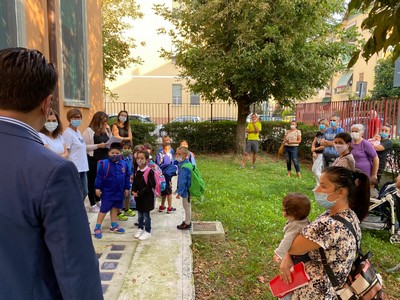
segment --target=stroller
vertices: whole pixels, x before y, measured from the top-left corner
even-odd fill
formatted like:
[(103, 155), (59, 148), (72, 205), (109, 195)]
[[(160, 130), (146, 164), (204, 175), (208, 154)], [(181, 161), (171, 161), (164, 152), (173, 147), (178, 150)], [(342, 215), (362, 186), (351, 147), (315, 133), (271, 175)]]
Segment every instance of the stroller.
[(396, 194), (396, 188), (395, 183), (388, 182), (383, 185), (379, 192), (379, 198), (370, 198), (370, 202), (369, 215), (361, 222), (361, 227), (365, 229), (380, 230), (384, 230), (388, 229), (391, 235), (390, 240), (391, 243), (400, 243), (400, 232), (396, 230), (399, 224), (396, 224), (396, 202), (400, 200)]

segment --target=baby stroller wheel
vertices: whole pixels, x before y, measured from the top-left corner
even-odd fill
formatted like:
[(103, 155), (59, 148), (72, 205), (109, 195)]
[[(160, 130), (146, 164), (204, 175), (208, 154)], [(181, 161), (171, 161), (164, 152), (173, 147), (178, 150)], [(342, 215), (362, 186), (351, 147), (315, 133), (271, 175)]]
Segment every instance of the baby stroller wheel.
[(390, 242), (393, 244), (400, 244), (400, 234), (395, 234), (390, 237)]

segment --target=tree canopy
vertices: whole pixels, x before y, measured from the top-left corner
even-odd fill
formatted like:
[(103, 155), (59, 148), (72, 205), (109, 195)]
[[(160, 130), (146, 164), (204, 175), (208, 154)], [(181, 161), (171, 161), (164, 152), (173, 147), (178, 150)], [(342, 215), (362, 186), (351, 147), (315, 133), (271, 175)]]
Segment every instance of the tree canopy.
[(186, 79), (189, 87), (193, 92), (200, 93), (203, 99), (210, 101), (226, 101), (238, 103), (237, 147), (241, 148), (244, 144), (245, 119), (250, 111), (250, 104), (274, 98), (280, 105), (287, 105), (298, 99), (304, 99), (315, 93), (316, 89), (325, 87), (331, 76), (343, 66), (339, 60), (340, 54), (349, 54), (355, 49), (347, 41), (355, 38), (349, 31), (341, 30), (337, 20), (333, 15), (345, 12), (344, 0), (320, 1), (297, 0), (293, 1), (279, 0), (226, 0), (202, 1), (180, 0), (178, 8), (172, 10), (163, 5), (155, 5), (156, 12), (172, 23), (175, 29), (168, 32), (160, 29), (160, 33), (167, 33), (171, 36), (174, 47), (174, 54), (168, 49), (163, 49), (163, 55), (167, 57), (174, 55), (176, 59), (176, 64), (180, 69), (180, 76)]
[(393, 47), (393, 60), (400, 56), (400, 10), (399, 1), (383, 0), (350, 0), (348, 7), (348, 13), (350, 14), (356, 11), (368, 12), (368, 17), (362, 22), (361, 27), (364, 30), (369, 30), (371, 33), (371, 37), (366, 42), (361, 49), (354, 52), (349, 63), (349, 67), (353, 66), (356, 62), (361, 54), (367, 62), (373, 54), (382, 50), (385, 51)]
[(387, 57), (387, 58), (379, 60), (379, 61), (375, 68), (375, 84), (374, 88), (371, 92), (372, 98), (381, 98), (396, 97), (400, 96), (400, 87), (393, 87), (394, 69), (394, 63), (391, 56)]
[(134, 63), (141, 63), (140, 57), (132, 57), (130, 51), (136, 47), (136, 41), (133, 39), (123, 34), (128, 30), (132, 28), (132, 25), (128, 22), (134, 19), (141, 18), (142, 14), (139, 10), (139, 6), (135, 4), (135, 1), (129, 0), (102, 0), (102, 12), (103, 66), (103, 74), (104, 80), (114, 81), (123, 69)]

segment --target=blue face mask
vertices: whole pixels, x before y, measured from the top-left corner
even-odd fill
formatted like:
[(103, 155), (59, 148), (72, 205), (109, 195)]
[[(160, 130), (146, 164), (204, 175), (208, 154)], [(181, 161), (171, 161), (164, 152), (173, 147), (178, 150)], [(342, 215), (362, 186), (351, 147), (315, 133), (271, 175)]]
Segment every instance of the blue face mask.
[(320, 131), (321, 130), (325, 129), (325, 125), (324, 124), (320, 124), (319, 127)]
[(329, 209), (335, 205), (336, 203), (336, 201), (328, 201), (328, 196), (336, 192), (336, 191), (332, 193), (329, 194), (316, 192), (315, 189), (313, 190), (315, 199), (318, 204), (323, 207), (327, 209)]
[(330, 124), (331, 127), (336, 127), (337, 124), (336, 121), (331, 121)]
[(82, 121), (83, 120), (77, 119), (78, 120), (74, 119), (70, 121), (70, 123), (73, 127), (77, 127), (81, 125)]
[(120, 161), (121, 157), (121, 155), (111, 155), (109, 158), (111, 161), (115, 163)]
[(381, 138), (385, 139), (388, 138), (388, 134), (386, 133), (380, 133)]

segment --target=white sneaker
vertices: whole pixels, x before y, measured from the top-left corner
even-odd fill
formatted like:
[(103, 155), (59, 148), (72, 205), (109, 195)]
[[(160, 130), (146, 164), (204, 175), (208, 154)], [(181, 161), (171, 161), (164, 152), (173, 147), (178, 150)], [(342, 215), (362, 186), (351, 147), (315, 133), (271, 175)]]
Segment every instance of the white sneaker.
[(100, 201), (96, 203), (96, 207), (97, 205), (100, 209), (101, 205), (101, 201)]
[(146, 231), (144, 231), (139, 238), (139, 240), (144, 241), (142, 240), (146, 240), (151, 237), (151, 233), (150, 233)]
[(143, 233), (143, 229), (138, 229), (135, 235), (134, 234), (134, 238), (139, 239)]
[(92, 213), (97, 213), (101, 210), (100, 209), (97, 205), (94, 205), (90, 207), (89, 211)]

